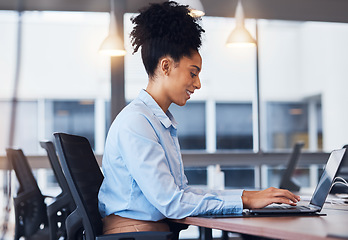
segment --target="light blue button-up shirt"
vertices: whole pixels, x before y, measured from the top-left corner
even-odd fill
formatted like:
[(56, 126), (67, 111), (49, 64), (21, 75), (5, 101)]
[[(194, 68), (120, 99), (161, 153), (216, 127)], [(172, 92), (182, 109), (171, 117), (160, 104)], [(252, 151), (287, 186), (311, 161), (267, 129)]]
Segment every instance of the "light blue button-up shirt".
[(107, 138), (102, 164), (104, 179), (99, 192), (99, 209), (102, 217), (113, 214), (132, 219), (156, 221), (166, 218), (179, 219), (189, 216), (203, 214), (222, 214), (241, 213), (243, 208), (241, 198), (242, 190), (231, 190), (219, 191), (196, 189), (188, 186), (184, 170), (177, 134), (177, 125), (169, 110), (166, 114), (146, 91), (142, 90), (137, 98), (124, 108), (111, 125)]

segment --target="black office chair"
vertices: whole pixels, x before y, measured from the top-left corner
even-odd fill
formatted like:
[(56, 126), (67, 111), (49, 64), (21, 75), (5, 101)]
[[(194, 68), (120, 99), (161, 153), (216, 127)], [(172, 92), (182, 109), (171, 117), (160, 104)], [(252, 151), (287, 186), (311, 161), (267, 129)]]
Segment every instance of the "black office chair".
[(17, 192), (17, 196), (13, 197), (15, 214), (15, 233), (14, 240), (19, 240), (22, 236), (26, 239), (41, 239), (45, 240), (49, 239), (47, 212), (47, 208), (44, 200), (46, 196), (43, 196), (37, 184), (26, 157), (21, 149), (12, 149), (8, 148), (6, 151), (7, 157), (13, 167), (19, 183), (19, 188)]
[[(54, 202), (47, 206), (47, 211), (50, 233), (51, 240), (58, 240), (67, 239), (65, 223), (67, 217), (76, 207), (68, 186), (67, 182), (64, 175), (59, 161), (56, 152), (54, 145), (51, 141), (40, 141), (41, 147), (45, 149), (53, 171), (59, 185), (62, 191), (56, 198)], [(82, 226), (79, 227), (82, 228)]]
[(279, 188), (284, 189), (289, 189), (287, 190), (298, 192), (300, 189), (300, 185), (296, 180), (291, 177), (296, 169), (296, 167), (297, 163), (301, 154), (301, 150), (305, 143), (301, 142), (297, 142), (294, 146), (288, 162), (287, 167), (284, 172), (282, 176)]
[[(55, 133), (56, 146), (58, 153), (59, 159), (69, 187), (76, 205), (76, 209), (68, 216), (67, 223), (71, 220), (75, 222), (81, 221), (84, 229), (84, 240), (91, 240), (97, 239), (104, 240), (150, 240), (164, 240), (171, 239), (173, 233), (169, 232), (136, 232), (102, 235), (102, 224), (101, 217), (98, 210), (98, 201), (97, 197), (99, 189), (103, 180), (103, 175), (100, 169), (88, 140), (86, 138), (79, 136), (60, 133)], [(69, 240), (74, 234), (74, 232), (70, 232), (67, 228)]]

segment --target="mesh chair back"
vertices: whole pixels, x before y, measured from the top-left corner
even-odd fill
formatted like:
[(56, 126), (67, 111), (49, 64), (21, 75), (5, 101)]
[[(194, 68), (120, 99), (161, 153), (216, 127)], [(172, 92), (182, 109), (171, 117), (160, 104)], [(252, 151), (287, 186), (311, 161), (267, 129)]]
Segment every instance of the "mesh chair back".
[(73, 199), (71, 195), (69, 187), (65, 177), (60, 163), (57, 156), (56, 150), (52, 141), (40, 141), (40, 143), (41, 147), (45, 149), (47, 153), (51, 166), (58, 183), (62, 190), (62, 191), (61, 195), (65, 194), (70, 196), (71, 200), (71, 204), (70, 206), (72, 211), (75, 208)]
[(47, 206), (48, 218), (50, 230), (51, 240), (56, 239), (67, 239), (66, 220), (68, 216), (76, 207), (72, 196), (58, 159), (54, 145), (51, 141), (40, 141), (41, 147), (45, 149), (47, 153), (48, 157), (50, 163), (55, 176), (60, 187), (62, 191), (55, 199), (53, 203)]
[(19, 192), (26, 191), (36, 191), (41, 193), (36, 181), (36, 180), (31, 170), (31, 168), (26, 157), (21, 149), (12, 149), (8, 148), (10, 149), (6, 149), (7, 156), (14, 170), (20, 186)]
[(296, 168), (297, 163), (301, 154), (301, 150), (304, 145), (304, 143), (303, 142), (299, 142), (294, 145), (293, 150), (290, 156), (285, 172), (283, 173), (279, 188), (291, 190), (289, 191), (299, 191), (300, 189), (300, 185), (292, 177), (293, 174)]
[(103, 180), (103, 176), (89, 142), (86, 138), (79, 136), (60, 133), (54, 133), (58, 154), (65, 176), (77, 208), (77, 210), (82, 219), (86, 239), (95, 239), (96, 236), (102, 234), (102, 224), (101, 217), (98, 210), (98, 195), (99, 189)]
[(6, 149), (7, 157), (11, 164), (14, 170), (20, 185), (16, 197), (14, 197), (14, 205), (16, 220), (15, 239), (16, 239), (22, 236), (29, 237), (41, 230), (41, 225), (48, 226), (47, 214), (47, 210), (46, 205), (44, 201), (44, 197), (41, 192), (39, 188), (29, 165), (28, 161), (26, 157), (21, 149)]

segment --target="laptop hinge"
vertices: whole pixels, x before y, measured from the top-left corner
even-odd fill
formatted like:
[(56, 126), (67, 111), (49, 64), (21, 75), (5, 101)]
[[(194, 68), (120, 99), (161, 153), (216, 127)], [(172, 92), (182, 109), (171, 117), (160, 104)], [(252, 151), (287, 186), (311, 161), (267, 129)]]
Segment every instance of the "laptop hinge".
[(311, 204), (309, 204), (309, 207), (316, 210), (320, 211), (321, 209), (321, 207)]

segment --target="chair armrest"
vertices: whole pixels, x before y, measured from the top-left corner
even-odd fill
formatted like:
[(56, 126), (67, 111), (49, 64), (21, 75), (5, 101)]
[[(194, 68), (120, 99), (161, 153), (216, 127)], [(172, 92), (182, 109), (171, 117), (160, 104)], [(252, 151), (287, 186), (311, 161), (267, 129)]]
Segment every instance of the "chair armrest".
[(125, 233), (111, 234), (98, 236), (97, 235), (96, 240), (124, 240), (128, 239), (141, 240), (150, 240), (148, 239), (155, 240), (167, 240), (171, 239), (172, 235), (172, 233), (170, 232), (154, 232), (148, 231), (146, 232), (133, 232)]
[(66, 219), (65, 223), (66, 227), (67, 235), (67, 239), (80, 239), (81, 236), (82, 238), (82, 234), (83, 228), (82, 219), (77, 210), (76, 208), (72, 213), (70, 213)]

